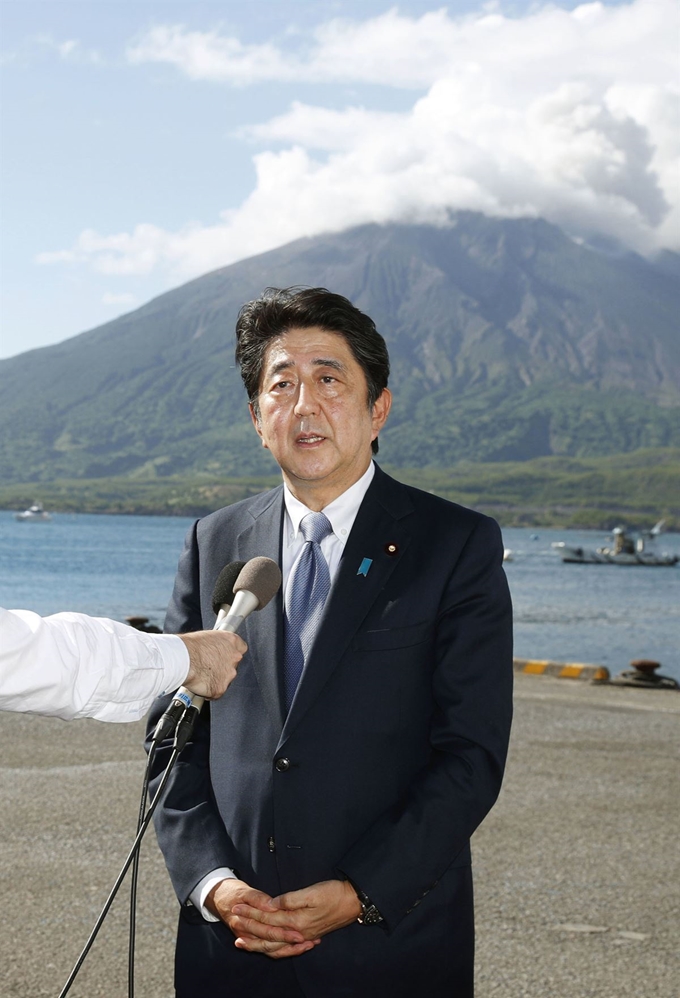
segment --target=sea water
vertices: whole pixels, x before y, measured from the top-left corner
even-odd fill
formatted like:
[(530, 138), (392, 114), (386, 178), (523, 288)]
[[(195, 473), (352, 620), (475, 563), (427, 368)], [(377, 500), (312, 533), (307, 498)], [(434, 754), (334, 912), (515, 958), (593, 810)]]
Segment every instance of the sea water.
[[(512, 551), (512, 560), (505, 564), (515, 611), (515, 654), (519, 657), (605, 665), (613, 675), (627, 667), (632, 658), (650, 658), (662, 662), (662, 673), (680, 679), (680, 565), (664, 568), (563, 564), (552, 545), (556, 540), (583, 547), (599, 547), (611, 540), (605, 532), (508, 528), (503, 531), (504, 545)], [(18, 523), (10, 511), (0, 511), (0, 606), (30, 609), (44, 615), (67, 609), (122, 619), (129, 615), (143, 615), (161, 627), (184, 537), (193, 520), (189, 518), (71, 514), (54, 514), (51, 522)], [(659, 550), (680, 554), (680, 534), (666, 534), (656, 543)]]
[[(512, 561), (504, 563), (514, 605), (515, 653), (518, 657), (603, 665), (614, 675), (628, 667), (631, 660), (645, 658), (662, 662), (660, 673), (680, 679), (680, 563), (670, 567), (570, 564), (562, 562), (552, 543), (562, 541), (571, 546), (594, 548), (611, 545), (611, 534), (595, 531), (517, 529), (505, 528), (503, 532), (504, 543), (512, 552)], [(680, 533), (661, 535), (655, 546), (658, 551), (680, 555)]]

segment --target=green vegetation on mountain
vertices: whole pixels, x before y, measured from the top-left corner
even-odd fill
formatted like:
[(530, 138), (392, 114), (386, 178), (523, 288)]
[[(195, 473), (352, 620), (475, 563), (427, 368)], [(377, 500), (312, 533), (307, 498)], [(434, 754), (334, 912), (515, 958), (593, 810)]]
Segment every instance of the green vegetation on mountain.
[[(453, 468), (408, 468), (383, 467), (405, 482), (489, 513), (506, 526), (539, 526), (588, 527), (608, 529), (622, 522), (632, 527), (648, 527), (664, 516), (669, 529), (680, 529), (680, 448), (642, 450), (598, 459), (547, 457), (528, 461), (481, 464), (462, 462)], [(50, 510), (64, 512), (120, 513), (200, 516), (278, 484), (279, 475), (247, 478), (170, 477), (162, 478), (112, 478), (93, 480), (63, 480), (37, 485), (33, 483), (0, 486), (0, 509), (22, 509), (38, 498)]]
[(451, 467), (462, 461), (522, 461), (543, 456), (585, 457), (680, 445), (680, 292), (676, 276), (678, 256), (668, 252), (658, 264), (635, 255), (607, 256), (577, 244), (541, 219), (502, 220), (460, 211), (446, 227), (373, 225), (297, 242), (199, 278), (106, 325), (61, 343), (0, 362), (0, 483), (119, 477), (253, 476), (275, 473), (271, 457), (256, 444), (233, 355), (233, 330), (238, 307), (268, 285), (317, 284), (341, 292), (374, 317), (390, 348), (395, 405), (381, 442), (381, 458), (390, 465), (403, 468)]
[(504, 386), (484, 387), (457, 396), (447, 389), (432, 393), (417, 403), (413, 417), (394, 426), (389, 424), (381, 439), (382, 452), (395, 464), (409, 466), (440, 464), (447, 467), (462, 459), (481, 462), (520, 461), (531, 455), (603, 456), (643, 448), (668, 447), (680, 442), (680, 407), (662, 408), (630, 391), (616, 389), (597, 391), (574, 384), (550, 381), (534, 385), (521, 392), (505, 392)]

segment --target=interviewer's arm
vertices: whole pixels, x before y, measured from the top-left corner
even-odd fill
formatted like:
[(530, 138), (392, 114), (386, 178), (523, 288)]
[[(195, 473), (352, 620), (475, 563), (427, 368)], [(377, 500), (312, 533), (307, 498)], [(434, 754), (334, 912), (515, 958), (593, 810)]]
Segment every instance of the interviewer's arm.
[(156, 697), (185, 683), (195, 692), (204, 696), (219, 696), (233, 678), (245, 645), (236, 635), (216, 634), (174, 636), (148, 634), (116, 621), (74, 613), (62, 613), (43, 618), (29, 611), (0, 609), (0, 709), (49, 715), (68, 719), (91, 717), (106, 721), (135, 721), (142, 717)]

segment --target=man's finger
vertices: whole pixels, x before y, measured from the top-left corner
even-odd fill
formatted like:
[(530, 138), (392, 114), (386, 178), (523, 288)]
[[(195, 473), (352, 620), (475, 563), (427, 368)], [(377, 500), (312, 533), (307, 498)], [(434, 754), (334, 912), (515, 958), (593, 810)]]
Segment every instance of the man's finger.
[(298, 944), (278, 943), (244, 935), (237, 938), (234, 943), (237, 948), (249, 951), (262, 953), (274, 959), (298, 956), (312, 949), (319, 941), (308, 941)]
[(253, 919), (270, 925), (295, 927), (291, 923), (291, 918), (295, 917), (283, 910), (272, 910), (269, 898), (266, 903), (255, 907), (241, 901), (232, 907), (232, 911), (236, 916)]
[(301, 890), (287, 893), (278, 896), (271, 899), (269, 903), (269, 910), (273, 909), (286, 910), (295, 910), (312, 906), (314, 898), (314, 893), (309, 887)]
[(267, 906), (271, 898), (266, 893), (251, 887), (245, 883), (231, 878), (228, 878), (219, 882), (208, 895), (205, 902), (207, 909), (227, 923), (231, 915), (231, 908), (241, 900), (246, 900), (250, 908), (257, 909)]
[(301, 932), (287, 928), (270, 925), (253, 919), (235, 916), (229, 919), (229, 925), (236, 936), (250, 936), (265, 940), (279, 942), (300, 943), (305, 941), (305, 937)]
[(250, 892), (244, 892), (243, 896), (238, 903), (231, 908), (237, 915), (242, 913), (235, 910), (239, 908), (247, 909), (246, 913), (251, 917), (256, 917), (256, 913), (263, 912), (271, 912), (271, 899), (269, 895), (253, 888)]

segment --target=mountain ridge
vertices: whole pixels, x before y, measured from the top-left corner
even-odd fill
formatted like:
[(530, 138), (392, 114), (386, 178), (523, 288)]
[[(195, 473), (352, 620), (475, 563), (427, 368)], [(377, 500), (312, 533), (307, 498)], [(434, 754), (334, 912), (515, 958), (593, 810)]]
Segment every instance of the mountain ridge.
[(659, 265), (630, 253), (614, 259), (575, 243), (556, 227), (540, 219), (500, 220), (460, 211), (446, 228), (398, 225), (367, 225), (329, 236), (309, 237), (204, 275), (163, 294), (130, 313), (57, 344), (0, 361), (0, 475), (5, 482), (127, 474), (175, 474), (190, 471), (261, 474), (272, 470), (271, 458), (257, 447), (233, 355), (233, 326), (239, 306), (267, 286), (322, 285), (344, 294), (374, 318), (390, 347), (395, 405), (380, 445), (386, 461), (399, 465), (451, 464), (460, 459), (519, 460), (550, 454), (597, 454), (677, 444), (680, 439), (680, 344), (676, 330), (680, 299), (675, 273), (680, 256), (666, 253)]

